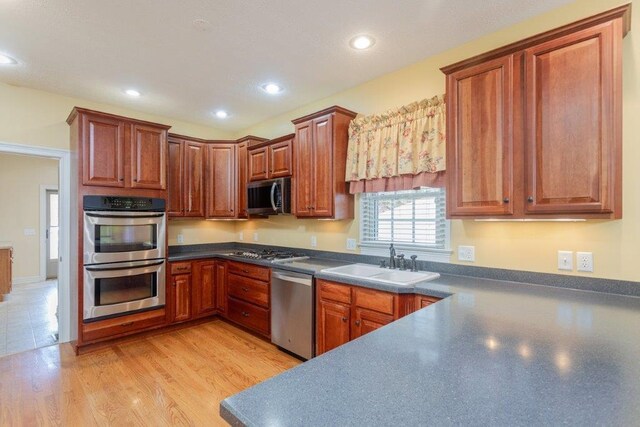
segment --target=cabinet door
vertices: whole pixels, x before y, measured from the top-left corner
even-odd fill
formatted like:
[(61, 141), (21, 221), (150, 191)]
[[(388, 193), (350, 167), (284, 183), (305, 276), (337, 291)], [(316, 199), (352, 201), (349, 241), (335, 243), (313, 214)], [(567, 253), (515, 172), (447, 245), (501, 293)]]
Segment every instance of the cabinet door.
[(178, 139), (169, 139), (168, 144), (168, 183), (167, 206), (167, 212), (169, 217), (179, 217), (184, 216), (184, 195), (183, 190), (184, 168), (184, 145), (182, 141)]
[(428, 296), (420, 295), (416, 295), (416, 310), (427, 307), (428, 306), (441, 300), (441, 298)]
[(269, 146), (269, 177), (274, 178), (290, 176), (292, 175), (292, 140), (290, 139)]
[(194, 142), (187, 141), (185, 144), (185, 193), (185, 216), (190, 217), (205, 217), (204, 180), (204, 167), (205, 149), (203, 144)]
[(166, 188), (167, 138), (165, 130), (150, 126), (139, 124), (133, 124), (131, 140), (131, 188), (160, 189), (162, 190)]
[(247, 189), (246, 189), (248, 178), (248, 156), (247, 143), (240, 143), (237, 147), (237, 204), (236, 209), (238, 218), (248, 218), (247, 205)]
[(207, 163), (207, 197), (206, 216), (209, 218), (233, 218), (235, 215), (236, 180), (235, 175), (235, 144), (217, 144), (208, 146)]
[(351, 339), (355, 339), (377, 329), (394, 321), (394, 316), (356, 307), (354, 310), (353, 326), (351, 332)]
[(217, 260), (215, 268), (216, 292), (216, 306), (218, 313), (226, 315), (227, 311), (227, 266), (226, 262), (218, 261)]
[(324, 353), (350, 341), (350, 305), (342, 304), (321, 299), (318, 299), (316, 334), (316, 351), (317, 355)]
[(173, 311), (172, 322), (178, 322), (188, 320), (191, 318), (191, 274), (183, 274), (181, 275), (176, 275), (172, 276), (172, 295)]
[(195, 271), (193, 285), (193, 313), (194, 317), (206, 316), (215, 313), (216, 309), (216, 261), (203, 261), (195, 263)]
[(313, 190), (312, 194), (312, 216), (317, 217), (331, 217), (333, 214), (334, 190), (333, 173), (333, 132), (332, 115), (328, 115), (313, 120), (313, 181), (312, 186)]
[(295, 169), (293, 190), (295, 197), (295, 215), (301, 217), (308, 217), (312, 215), (312, 195), (313, 175), (312, 166), (314, 162), (313, 158), (312, 135), (312, 122), (310, 121), (296, 125), (295, 136), (294, 152)]
[(613, 187), (618, 185), (613, 165), (620, 147), (616, 140), (616, 107), (615, 92), (619, 90), (619, 54), (614, 56), (614, 49), (619, 49), (619, 43), (614, 42), (613, 32), (614, 22), (610, 22), (584, 30), (535, 46), (525, 51), (526, 83), (526, 166), (527, 172), (525, 213), (602, 213), (611, 212), (613, 208)]
[(83, 185), (91, 185), (117, 187), (124, 187), (124, 146), (126, 127), (125, 122), (116, 119), (89, 115), (83, 115), (82, 157), (83, 173)]
[(447, 76), (447, 173), (449, 180), (447, 188), (448, 216), (508, 215), (513, 214), (513, 107), (514, 88), (513, 81), (513, 56), (509, 55), (456, 72)]
[(268, 178), (268, 156), (267, 158), (268, 147), (264, 147), (255, 149), (248, 151), (248, 171), (249, 181), (263, 180)]

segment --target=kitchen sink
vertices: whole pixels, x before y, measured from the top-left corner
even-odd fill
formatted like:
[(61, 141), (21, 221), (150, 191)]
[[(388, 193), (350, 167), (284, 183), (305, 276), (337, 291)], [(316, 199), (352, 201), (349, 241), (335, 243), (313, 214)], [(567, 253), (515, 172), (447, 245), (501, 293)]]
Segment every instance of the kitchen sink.
[(344, 266), (329, 268), (321, 270), (322, 273), (332, 274), (338, 276), (347, 277), (401, 286), (405, 286), (412, 285), (419, 282), (431, 280), (439, 278), (441, 274), (430, 272), (417, 272), (398, 270), (392, 270), (378, 267), (366, 264), (352, 264)]

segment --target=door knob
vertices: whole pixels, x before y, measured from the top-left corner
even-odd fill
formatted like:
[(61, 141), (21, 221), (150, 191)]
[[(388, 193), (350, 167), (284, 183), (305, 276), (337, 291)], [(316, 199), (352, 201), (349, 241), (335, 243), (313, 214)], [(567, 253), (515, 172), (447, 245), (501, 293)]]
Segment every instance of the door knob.
[(534, 201), (534, 200), (533, 196), (529, 196), (527, 199), (527, 200), (529, 203), (533, 203)]
[(345, 322), (347, 321), (347, 317), (342, 317), (342, 321)]
[(511, 200), (507, 197), (506, 196), (503, 200), (504, 203), (509, 203), (510, 201)]

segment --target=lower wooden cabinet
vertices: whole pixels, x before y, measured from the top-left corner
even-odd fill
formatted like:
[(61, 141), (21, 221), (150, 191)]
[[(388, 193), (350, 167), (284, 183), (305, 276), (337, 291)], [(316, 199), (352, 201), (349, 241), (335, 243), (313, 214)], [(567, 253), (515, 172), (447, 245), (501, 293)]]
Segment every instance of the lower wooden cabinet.
[(13, 250), (9, 247), (4, 248), (0, 248), (0, 301), (3, 301), (3, 295), (11, 293), (12, 287), (12, 274)]
[(166, 325), (166, 312), (164, 308), (162, 309), (152, 310), (88, 323), (82, 325), (82, 339), (84, 343), (95, 342), (116, 338), (145, 330), (157, 328)]
[(193, 317), (196, 318), (207, 316), (216, 313), (217, 309), (216, 299), (217, 295), (216, 289), (217, 285), (216, 266), (220, 261), (208, 260), (206, 261), (198, 261), (193, 263), (193, 283), (194, 281), (192, 303)]
[(416, 310), (426, 307), (432, 304), (441, 300), (441, 298), (431, 296), (421, 295), (417, 295), (415, 296), (416, 300), (415, 302), (416, 306)]
[(219, 313), (226, 314), (226, 261), (214, 260), (203, 260), (201, 261), (175, 262), (170, 264), (170, 276), (168, 281), (167, 302), (170, 324), (213, 315)]
[(414, 311), (416, 298), (415, 294), (397, 294), (355, 286), (351, 286), (319, 279), (316, 283), (316, 354), (319, 355), (388, 324)]
[(245, 263), (229, 261), (227, 277), (227, 318), (232, 321), (252, 331), (267, 337), (270, 337), (270, 277), (271, 269)]

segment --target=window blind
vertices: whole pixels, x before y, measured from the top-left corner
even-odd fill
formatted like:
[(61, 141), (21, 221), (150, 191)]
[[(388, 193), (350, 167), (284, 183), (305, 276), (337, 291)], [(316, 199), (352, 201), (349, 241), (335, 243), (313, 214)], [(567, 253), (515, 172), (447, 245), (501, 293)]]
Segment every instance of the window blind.
[(420, 188), (422, 189), (392, 192), (364, 193), (361, 198), (360, 209), (361, 232), (360, 240), (360, 246), (379, 246), (394, 243), (401, 244), (406, 247), (413, 247), (427, 249), (446, 249), (448, 245), (445, 196), (445, 190), (441, 188)]

